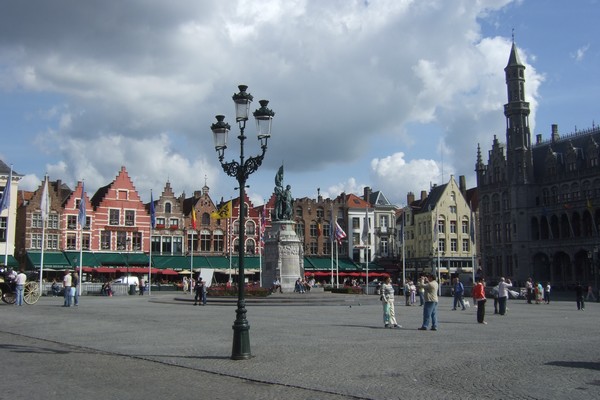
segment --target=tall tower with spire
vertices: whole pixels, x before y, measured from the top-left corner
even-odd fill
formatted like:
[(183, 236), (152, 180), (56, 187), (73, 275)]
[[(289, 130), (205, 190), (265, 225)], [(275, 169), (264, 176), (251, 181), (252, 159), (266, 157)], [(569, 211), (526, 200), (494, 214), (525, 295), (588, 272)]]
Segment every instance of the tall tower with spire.
[(507, 88), (508, 103), (504, 105), (504, 114), (506, 118), (507, 172), (507, 180), (512, 184), (527, 184), (533, 182), (533, 168), (530, 127), (529, 126), (529, 116), (530, 112), (529, 103), (525, 101), (525, 66), (520, 60), (515, 42), (513, 41), (508, 63), (504, 70)]

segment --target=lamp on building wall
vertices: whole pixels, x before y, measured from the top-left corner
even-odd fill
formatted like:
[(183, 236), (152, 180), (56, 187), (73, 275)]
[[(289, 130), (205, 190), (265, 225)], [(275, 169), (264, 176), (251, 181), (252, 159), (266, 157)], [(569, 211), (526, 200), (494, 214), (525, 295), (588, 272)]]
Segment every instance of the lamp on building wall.
[(235, 177), (239, 185), (239, 204), (240, 208), (239, 219), (238, 272), (238, 297), (236, 314), (237, 316), (233, 326), (234, 335), (231, 358), (235, 360), (247, 359), (251, 357), (249, 334), (249, 325), (246, 318), (245, 297), (244, 258), (245, 254), (245, 218), (244, 201), (247, 178), (258, 169), (262, 163), (267, 147), (267, 143), (271, 133), (271, 124), (275, 113), (267, 107), (268, 100), (259, 100), (261, 107), (253, 113), (257, 126), (257, 137), (260, 142), (261, 154), (254, 157), (245, 158), (244, 149), (244, 142), (246, 138), (244, 133), (253, 96), (247, 92), (247, 85), (238, 85), (239, 93), (234, 94), (232, 98), (235, 104), (236, 118), (240, 132), (238, 138), (240, 142), (240, 152), (239, 161), (223, 162), (230, 125), (224, 121), (225, 117), (221, 115), (216, 116), (217, 122), (211, 125), (215, 146), (219, 161), (224, 171), (228, 176)]

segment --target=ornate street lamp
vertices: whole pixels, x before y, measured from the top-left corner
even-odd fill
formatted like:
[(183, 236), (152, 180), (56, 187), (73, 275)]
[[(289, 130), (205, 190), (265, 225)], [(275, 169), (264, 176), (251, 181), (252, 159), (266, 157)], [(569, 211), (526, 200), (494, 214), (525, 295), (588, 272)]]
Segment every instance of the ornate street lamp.
[(257, 170), (262, 163), (267, 148), (267, 144), (271, 129), (271, 123), (275, 113), (267, 107), (268, 100), (259, 100), (261, 107), (253, 113), (257, 124), (257, 135), (260, 142), (261, 154), (254, 157), (245, 158), (244, 151), (244, 142), (246, 138), (244, 133), (249, 114), (249, 110), (253, 97), (247, 90), (247, 85), (238, 85), (239, 93), (233, 95), (236, 111), (236, 121), (239, 127), (240, 133), (238, 137), (240, 141), (240, 161), (223, 162), (225, 150), (227, 146), (227, 136), (231, 126), (223, 120), (226, 118), (222, 115), (216, 115), (217, 122), (211, 126), (214, 138), (215, 148), (220, 162), (225, 173), (230, 176), (235, 177), (239, 185), (239, 205), (240, 209), (239, 218), (238, 275), (238, 297), (236, 315), (236, 319), (232, 328), (234, 333), (231, 359), (238, 360), (249, 359), (251, 356), (249, 334), (249, 325), (246, 319), (244, 269), (245, 243), (245, 213), (244, 202), (246, 182), (249, 176)]

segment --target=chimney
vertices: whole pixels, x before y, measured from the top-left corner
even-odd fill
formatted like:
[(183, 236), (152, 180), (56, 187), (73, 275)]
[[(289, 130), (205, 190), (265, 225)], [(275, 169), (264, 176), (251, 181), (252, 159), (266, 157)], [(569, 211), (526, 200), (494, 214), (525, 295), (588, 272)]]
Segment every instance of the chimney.
[(466, 194), (466, 179), (464, 175), (460, 175), (459, 178), (459, 188), (460, 192), (464, 195)]
[(366, 202), (370, 202), (370, 196), (372, 192), (370, 187), (366, 186), (365, 188), (364, 186), (364, 199)]
[(559, 140), (560, 138), (560, 136), (558, 130), (558, 125), (556, 124), (552, 124), (552, 137), (551, 135), (552, 143), (553, 143)]
[(422, 200), (425, 200), (427, 197), (427, 191), (423, 190), (421, 191), (421, 195), (420, 199)]
[(415, 200), (415, 196), (413, 192), (408, 192), (407, 197), (407, 205), (411, 205)]
[(202, 192), (200, 191), (196, 191), (198, 190), (194, 191), (194, 198), (198, 199), (199, 198), (202, 196)]

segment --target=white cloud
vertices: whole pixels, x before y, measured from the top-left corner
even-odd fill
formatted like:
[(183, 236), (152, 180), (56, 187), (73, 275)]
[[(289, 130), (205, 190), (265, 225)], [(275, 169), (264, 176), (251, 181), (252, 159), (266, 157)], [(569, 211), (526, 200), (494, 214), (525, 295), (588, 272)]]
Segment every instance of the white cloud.
[(581, 62), (585, 56), (590, 47), (590, 45), (588, 44), (586, 45), (581, 47), (577, 49), (575, 53), (571, 56), (578, 62)]

